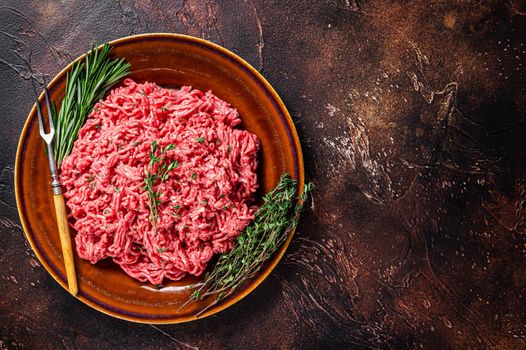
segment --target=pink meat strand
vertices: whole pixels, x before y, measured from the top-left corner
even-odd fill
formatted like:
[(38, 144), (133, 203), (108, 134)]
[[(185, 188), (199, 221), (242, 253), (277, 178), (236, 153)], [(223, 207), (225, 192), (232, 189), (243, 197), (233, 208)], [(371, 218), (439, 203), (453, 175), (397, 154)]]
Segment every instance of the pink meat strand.
[[(233, 128), (241, 122), (237, 110), (210, 92), (205, 93), (187, 86), (177, 90), (164, 88), (152, 83), (139, 84), (127, 78), (122, 86), (111, 91), (106, 99), (97, 103), (81, 130), (70, 155), (66, 157), (61, 167), (61, 180), (66, 189), (65, 196), (71, 212), (70, 224), (76, 231), (75, 242), (78, 255), (94, 264), (103, 259), (112, 258), (130, 277), (160, 285), (164, 279), (177, 280), (188, 274), (200, 276), (214, 254), (227, 252), (232, 248), (236, 238), (253, 218), (256, 207), (252, 205), (257, 185), (256, 169), (259, 140), (253, 133)], [(154, 190), (161, 193), (156, 226), (151, 221), (147, 193), (144, 188), (145, 171), (152, 172), (149, 165), (151, 145), (155, 141), (162, 149), (171, 144), (176, 148), (165, 152), (163, 162), (170, 163), (177, 160), (179, 166), (170, 171), (167, 181), (155, 183)], [(159, 163), (153, 166), (156, 171)]]

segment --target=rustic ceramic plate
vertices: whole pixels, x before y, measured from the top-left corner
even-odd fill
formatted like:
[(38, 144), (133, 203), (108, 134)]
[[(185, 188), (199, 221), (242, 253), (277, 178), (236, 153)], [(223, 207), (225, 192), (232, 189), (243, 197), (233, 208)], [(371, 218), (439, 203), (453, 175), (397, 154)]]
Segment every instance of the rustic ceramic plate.
[[(301, 189), (304, 181), (302, 154), (297, 134), (288, 112), (278, 95), (266, 80), (244, 60), (222, 47), (200, 39), (176, 34), (149, 34), (127, 37), (111, 42), (113, 57), (124, 57), (132, 66), (131, 78), (139, 82), (150, 81), (166, 87), (179, 87), (183, 85), (190, 85), (201, 90), (209, 90), (238, 109), (242, 120), (242, 127), (257, 135), (262, 145), (259, 157), (259, 177), (260, 187), (259, 198), (275, 186), (283, 172), (287, 172), (297, 179)], [(187, 300), (190, 290), (189, 285), (198, 282), (199, 278), (189, 277), (159, 289), (147, 283), (141, 283), (128, 276), (115, 264), (106, 260), (95, 265), (76, 257), (79, 286), (78, 299), (101, 312), (130, 321), (153, 323), (177, 323), (196, 319), (195, 315), (214, 300), (208, 299), (193, 303), (179, 311), (180, 305)], [(37, 119), (33, 107), (23, 129), (18, 147), (15, 170), (15, 184), (17, 204), (22, 224), (29, 242), (43, 265), (61, 286), (67, 289), (65, 273), (53, 207), (48, 166), (38, 131)], [(292, 232), (285, 244), (254, 278), (228, 298), (206, 311), (199, 317), (205, 317), (222, 310), (243, 298), (265, 279), (281, 258), (292, 237)], [(53, 99), (60, 101), (63, 96), (68, 66), (55, 77), (48, 86)]]

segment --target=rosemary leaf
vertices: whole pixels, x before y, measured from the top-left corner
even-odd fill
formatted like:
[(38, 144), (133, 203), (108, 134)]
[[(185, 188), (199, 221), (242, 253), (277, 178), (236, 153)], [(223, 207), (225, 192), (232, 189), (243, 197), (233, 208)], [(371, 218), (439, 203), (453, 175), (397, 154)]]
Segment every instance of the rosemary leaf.
[(85, 57), (84, 62), (80, 61), (73, 64), (67, 75), (65, 94), (59, 111), (57, 112), (54, 101), (51, 113), (56, 130), (53, 145), (53, 149), (58, 168), (64, 159), (71, 151), (80, 129), (85, 123), (88, 113), (96, 102), (100, 100), (109, 89), (130, 71), (130, 65), (123, 59), (110, 59), (111, 47), (106, 43), (101, 49), (93, 48)]

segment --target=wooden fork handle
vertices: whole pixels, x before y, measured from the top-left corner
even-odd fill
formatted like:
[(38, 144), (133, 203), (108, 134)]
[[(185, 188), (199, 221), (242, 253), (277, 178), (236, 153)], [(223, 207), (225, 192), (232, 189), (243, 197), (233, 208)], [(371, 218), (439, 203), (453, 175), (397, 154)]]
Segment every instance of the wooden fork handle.
[(68, 285), (69, 290), (71, 294), (76, 295), (78, 291), (77, 279), (76, 277), (73, 253), (71, 239), (68, 222), (64, 198), (62, 194), (53, 194), (56, 215), (62, 250), (66, 272)]

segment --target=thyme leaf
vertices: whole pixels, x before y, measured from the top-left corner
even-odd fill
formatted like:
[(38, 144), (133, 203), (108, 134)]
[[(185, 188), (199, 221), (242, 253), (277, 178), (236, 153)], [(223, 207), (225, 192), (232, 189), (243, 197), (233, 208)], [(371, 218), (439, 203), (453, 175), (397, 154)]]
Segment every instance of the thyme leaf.
[(312, 189), (312, 184), (306, 184), (300, 196), (296, 196), (298, 185), (297, 181), (292, 179), (289, 175), (284, 174), (275, 188), (263, 197), (264, 203), (256, 212), (254, 219), (237, 238), (237, 245), (229, 252), (221, 255), (212, 270), (205, 275), (204, 281), (199, 287), (195, 287), (187, 302), (181, 306), (181, 309), (189, 303), (193, 301), (202, 299), (212, 295), (216, 296), (214, 301), (196, 315), (198, 316), (231, 294), (246, 281), (255, 276), (261, 267), (281, 246), (286, 240), (293, 229), (297, 226), (304, 204)]
[[(150, 211), (150, 220), (155, 227), (158, 219), (158, 212), (157, 207), (162, 202), (160, 199), (162, 191), (156, 191), (155, 187), (160, 185), (170, 177), (169, 172), (179, 166), (179, 162), (176, 160), (168, 164), (167, 165), (165, 155), (166, 151), (174, 149), (176, 145), (170, 144), (163, 148), (158, 145), (157, 141), (154, 140), (151, 145), (149, 157), (150, 160), (148, 166), (145, 170), (144, 185), (144, 189), (148, 194), (148, 204)], [(158, 164), (156, 169), (154, 166)]]

